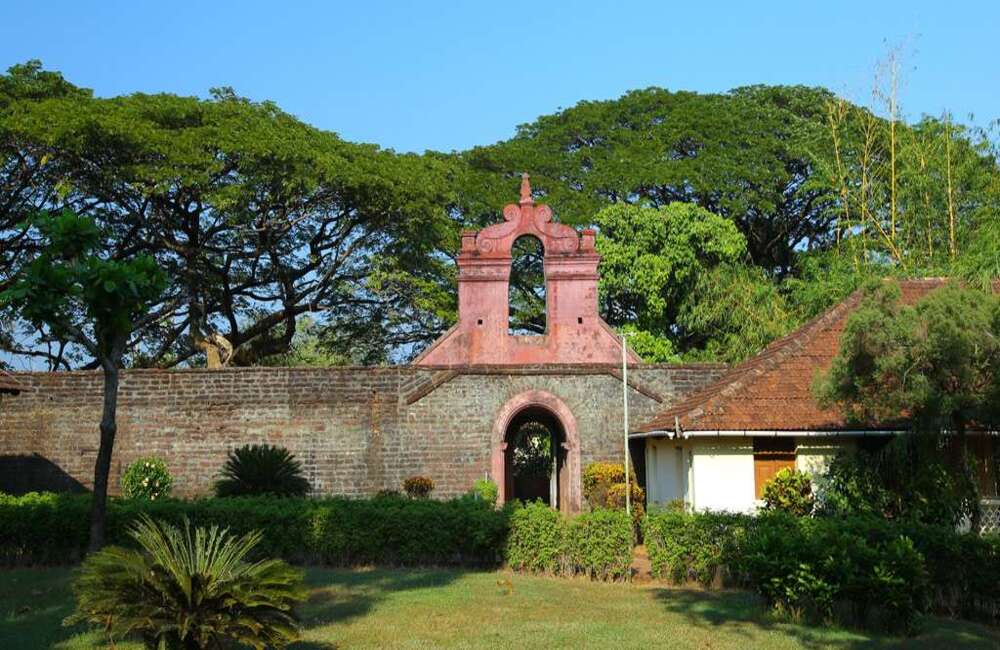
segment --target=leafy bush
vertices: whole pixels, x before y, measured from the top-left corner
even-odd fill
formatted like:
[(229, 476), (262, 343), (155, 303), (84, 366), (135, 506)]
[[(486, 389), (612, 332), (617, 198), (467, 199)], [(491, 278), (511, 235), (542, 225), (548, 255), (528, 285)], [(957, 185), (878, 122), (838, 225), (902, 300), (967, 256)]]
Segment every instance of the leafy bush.
[(496, 509), (476, 500), (465, 498), (444, 501), (391, 497), (371, 500), (330, 499), (317, 502), (309, 517), (309, 544), (316, 560), (328, 564), (344, 566), (370, 565), (441, 566), (445, 565), (494, 566), (501, 562), (508, 527), (506, 511)]
[(650, 558), (654, 575), (666, 578), (675, 583), (697, 582), (703, 585), (721, 584), (730, 579), (730, 571), (739, 554), (748, 529), (753, 520), (747, 515), (724, 513), (688, 513), (683, 511), (671, 510), (648, 515), (643, 522), (644, 541)]
[(165, 497), (169, 494), (173, 484), (173, 480), (164, 461), (155, 457), (143, 457), (129, 464), (122, 476), (121, 481), (122, 494), (127, 498), (143, 498), (152, 500)]
[(624, 580), (629, 578), (633, 541), (632, 527), (624, 512), (601, 509), (569, 518), (539, 501), (527, 504), (515, 506), (510, 515), (510, 532), (507, 540), (505, 557), (509, 566), (516, 570), (553, 575), (570, 576), (580, 574), (603, 580)]
[(955, 526), (979, 507), (975, 488), (964, 477), (955, 475), (945, 463), (946, 454), (939, 437), (922, 434), (912, 434), (897, 437), (877, 450), (860, 450), (841, 453), (834, 459), (825, 473), (818, 478), (818, 513), (835, 516), (872, 515), (894, 520), (910, 520), (932, 525)]
[(810, 519), (793, 517), (784, 512), (762, 515), (751, 529), (737, 562), (747, 581), (780, 610), (807, 620), (825, 622), (836, 620), (861, 626), (907, 632), (912, 630), (929, 605), (929, 584), (923, 555), (917, 550), (912, 540), (894, 526), (880, 519), (868, 517)]
[(487, 478), (476, 480), (473, 487), (473, 494), (479, 499), (490, 505), (496, 505), (499, 494), (499, 488), (496, 482)]
[[(195, 526), (219, 525), (238, 535), (260, 530), (262, 537), (253, 551), (255, 558), (278, 557), (295, 562), (325, 563), (338, 566), (377, 565), (446, 565), (495, 566), (502, 561), (508, 526), (508, 511), (491, 507), (475, 499), (458, 499), (450, 501), (418, 500), (396, 497), (365, 499), (294, 499), (270, 496), (210, 498), (188, 501), (167, 498), (157, 501), (110, 499), (108, 505), (108, 543), (127, 546), (135, 545), (127, 531), (143, 514), (180, 526), (186, 517)], [(33, 494), (15, 497), (0, 494), (0, 564), (63, 564), (80, 560), (87, 546), (90, 494)]]
[(215, 493), (221, 497), (267, 495), (284, 496), (289, 497), (306, 495), (311, 487), (308, 481), (303, 475), (301, 465), (287, 449), (266, 444), (255, 444), (243, 446), (231, 451), (221, 471), (222, 478), (215, 483)]
[[(584, 496), (592, 508), (625, 509), (625, 472), (623, 463), (605, 462), (595, 462), (588, 465), (583, 472), (582, 480)], [(638, 525), (644, 515), (644, 505), (645, 493), (639, 486), (632, 467), (630, 467), (629, 487), (631, 507), (634, 520)]]
[(139, 550), (112, 546), (88, 556), (73, 586), (78, 609), (65, 623), (87, 622), (102, 627), (113, 641), (130, 636), (139, 636), (147, 648), (211, 648), (239, 644), (259, 648), (282, 648), (299, 637), (292, 607), (306, 598), (302, 572), (277, 559), (250, 563), (246, 558), (262, 537), (258, 531), (238, 538), (218, 527), (192, 529), (186, 520), (182, 530), (166, 523), (158, 523), (144, 515), (128, 529)]
[(421, 499), (428, 498), (435, 486), (433, 480), (427, 477), (421, 476), (413, 476), (404, 480), (403, 485), (403, 489), (410, 498), (417, 499)]
[(815, 501), (812, 491), (810, 476), (795, 469), (786, 468), (781, 470), (768, 482), (763, 487), (764, 510), (786, 512), (795, 516), (806, 516), (812, 513)]

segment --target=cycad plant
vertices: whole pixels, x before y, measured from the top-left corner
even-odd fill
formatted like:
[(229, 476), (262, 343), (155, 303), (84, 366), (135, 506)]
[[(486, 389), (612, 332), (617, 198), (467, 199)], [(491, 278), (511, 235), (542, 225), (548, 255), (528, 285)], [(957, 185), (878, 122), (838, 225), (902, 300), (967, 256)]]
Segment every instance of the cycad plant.
[(215, 483), (216, 494), (221, 497), (259, 495), (269, 494), (280, 496), (304, 496), (309, 492), (310, 484), (303, 475), (301, 465), (286, 448), (264, 444), (244, 445), (231, 451), (221, 471), (221, 479)]
[(73, 585), (78, 610), (66, 620), (66, 624), (85, 622), (101, 626), (112, 640), (130, 637), (141, 638), (146, 647), (160, 650), (218, 648), (235, 645), (257, 648), (281, 648), (298, 638), (298, 630), (292, 607), (306, 597), (302, 572), (277, 559), (248, 562), (246, 558), (262, 537), (258, 531), (237, 538), (219, 527), (193, 528), (186, 519), (182, 528), (153, 520), (144, 515), (128, 530), (139, 550), (110, 546), (87, 557)]

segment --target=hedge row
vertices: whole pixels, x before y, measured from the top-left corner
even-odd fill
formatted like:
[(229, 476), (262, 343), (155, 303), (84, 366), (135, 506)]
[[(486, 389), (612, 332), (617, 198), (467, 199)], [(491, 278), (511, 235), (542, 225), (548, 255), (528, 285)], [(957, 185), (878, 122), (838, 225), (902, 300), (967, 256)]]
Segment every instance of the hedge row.
[(633, 530), (630, 520), (624, 511), (598, 510), (568, 518), (553, 510), (540, 501), (512, 509), (510, 519), (510, 532), (506, 546), (505, 558), (509, 566), (516, 570), (553, 575), (573, 576), (581, 574), (601, 580), (624, 580), (629, 577), (632, 558)]
[(826, 518), (799, 518), (780, 513), (751, 516), (715, 513), (693, 514), (671, 512), (647, 516), (643, 532), (655, 574), (677, 582), (698, 581), (706, 585), (727, 582), (756, 589), (775, 607), (795, 617), (901, 631), (911, 630), (924, 612), (933, 611), (946, 615), (1000, 621), (1000, 540), (959, 533), (948, 528), (892, 522), (876, 517)]
[[(467, 497), (450, 501), (414, 500), (398, 497), (377, 498), (368, 500), (253, 497), (199, 499), (191, 501), (167, 499), (161, 501), (111, 499), (108, 508), (108, 541), (114, 544), (128, 544), (127, 527), (142, 513), (178, 524), (185, 516), (195, 525), (218, 525), (240, 535), (255, 529), (264, 533), (258, 551), (261, 556), (280, 557), (291, 561), (346, 566), (373, 564), (394, 565), (494, 565), (500, 562), (508, 529), (509, 511), (490, 508), (481, 502)], [(75, 562), (81, 558), (88, 540), (89, 495), (33, 494), (16, 497), (0, 494), (0, 564), (46, 564)]]
[[(566, 575), (583, 574), (611, 581), (626, 578), (631, 560), (632, 528), (623, 512), (598, 511), (569, 518), (540, 503), (496, 509), (472, 497), (442, 501), (389, 496), (370, 499), (303, 499), (262, 497), (212, 498), (190, 501), (167, 499), (157, 501), (110, 499), (108, 510), (108, 542), (128, 545), (127, 527), (142, 513), (178, 524), (185, 516), (195, 525), (219, 525), (239, 534), (258, 529), (264, 534), (257, 554), (300, 562), (346, 566), (377, 565), (428, 566), (495, 566), (505, 561), (516, 569)], [(87, 545), (90, 495), (38, 493), (16, 497), (0, 494), (0, 564), (64, 564), (80, 560)]]

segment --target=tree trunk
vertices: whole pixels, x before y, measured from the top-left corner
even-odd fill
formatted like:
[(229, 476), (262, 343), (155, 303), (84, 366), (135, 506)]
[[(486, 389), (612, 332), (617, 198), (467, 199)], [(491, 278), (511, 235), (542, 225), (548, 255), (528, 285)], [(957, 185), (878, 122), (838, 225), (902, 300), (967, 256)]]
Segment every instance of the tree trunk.
[(120, 370), (117, 363), (104, 361), (102, 365), (104, 372), (103, 412), (100, 427), (100, 443), (95, 465), (93, 498), (90, 516), (90, 529), (89, 552), (100, 550), (105, 542), (106, 514), (108, 483), (113, 449), (116, 433), (116, 413), (120, 374)]

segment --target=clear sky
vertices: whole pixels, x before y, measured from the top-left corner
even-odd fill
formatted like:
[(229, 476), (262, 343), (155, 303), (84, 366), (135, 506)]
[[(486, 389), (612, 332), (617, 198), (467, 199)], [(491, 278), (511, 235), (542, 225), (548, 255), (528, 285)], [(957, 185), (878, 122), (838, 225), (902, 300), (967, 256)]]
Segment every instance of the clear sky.
[(585, 99), (614, 98), (628, 90), (650, 86), (711, 92), (754, 83), (823, 85), (855, 101), (868, 102), (875, 64), (892, 46), (903, 44), (903, 110), (910, 117), (949, 109), (964, 122), (972, 112), (981, 125), (1000, 116), (1000, 0), (976, 2), (840, 2), (748, 0), (728, 3), (704, 1), (605, 2), (385, 2), (373, 0), (346, 2), (217, 2), (155, 1), (105, 2), (24, 0), (0, 5), (0, 67), (35, 58), (103, 97), (140, 91), (206, 96), (211, 86), (230, 86), (254, 100), (270, 99), (305, 121), (355, 141), (372, 142), (402, 151), (461, 149), (510, 137), (516, 125)]

